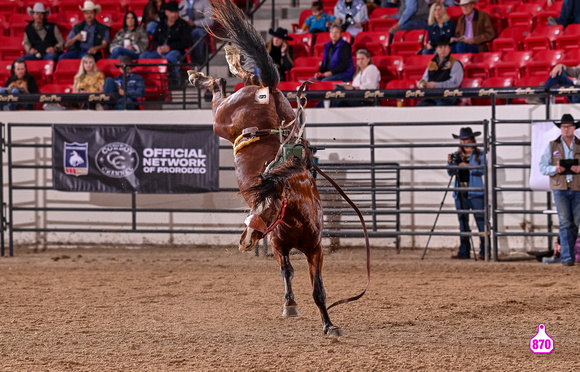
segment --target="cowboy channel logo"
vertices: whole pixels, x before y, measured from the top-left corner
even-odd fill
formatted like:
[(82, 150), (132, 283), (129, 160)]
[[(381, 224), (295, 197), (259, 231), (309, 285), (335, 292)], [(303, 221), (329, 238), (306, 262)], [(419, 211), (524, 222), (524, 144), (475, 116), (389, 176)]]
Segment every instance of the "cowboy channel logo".
[(65, 174), (69, 175), (80, 176), (87, 175), (89, 170), (88, 165), (88, 143), (69, 143), (65, 142), (64, 147), (64, 168)]
[(126, 143), (116, 142), (114, 143), (110, 143), (102, 147), (98, 152), (95, 159), (97, 168), (104, 175), (113, 178), (124, 178), (132, 175), (135, 171), (139, 164), (139, 157), (135, 149)]

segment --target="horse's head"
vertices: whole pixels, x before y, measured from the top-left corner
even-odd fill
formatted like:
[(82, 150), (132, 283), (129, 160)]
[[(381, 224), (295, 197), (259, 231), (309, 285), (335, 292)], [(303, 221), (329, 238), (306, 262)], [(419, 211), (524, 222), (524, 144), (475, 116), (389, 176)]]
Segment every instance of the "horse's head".
[(274, 202), (269, 198), (264, 201), (251, 210), (249, 215), (245, 220), (246, 228), (240, 237), (239, 250), (242, 251), (248, 251), (255, 247), (259, 240), (265, 237), (281, 220), (283, 216), (286, 203)]

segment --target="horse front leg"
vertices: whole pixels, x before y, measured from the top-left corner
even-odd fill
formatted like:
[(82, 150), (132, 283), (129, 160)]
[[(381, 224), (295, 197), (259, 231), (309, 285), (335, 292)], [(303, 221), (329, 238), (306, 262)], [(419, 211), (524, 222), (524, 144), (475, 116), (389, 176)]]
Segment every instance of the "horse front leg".
[(211, 90), (213, 94), (215, 100), (217, 95), (220, 95), (220, 99), (226, 96), (226, 80), (222, 78), (214, 78), (206, 76), (203, 72), (194, 70), (187, 70), (189, 82), (198, 89), (207, 89)]
[(309, 272), (311, 283), (313, 287), (313, 298), (315, 303), (319, 309), (323, 324), (323, 330), (326, 335), (330, 337), (338, 337), (342, 336), (343, 332), (340, 328), (332, 324), (326, 306), (326, 296), (321, 273), (323, 260), (321, 248), (319, 244), (314, 251), (316, 253), (307, 254), (307, 259), (309, 267)]
[(294, 270), (290, 262), (288, 251), (289, 250), (285, 250), (282, 254), (273, 244), (273, 253), (280, 266), (281, 271), (281, 275), (284, 281), (285, 291), (284, 300), (283, 317), (296, 317), (300, 316), (297, 304), (294, 299), (294, 294), (292, 288), (292, 281), (294, 274)]

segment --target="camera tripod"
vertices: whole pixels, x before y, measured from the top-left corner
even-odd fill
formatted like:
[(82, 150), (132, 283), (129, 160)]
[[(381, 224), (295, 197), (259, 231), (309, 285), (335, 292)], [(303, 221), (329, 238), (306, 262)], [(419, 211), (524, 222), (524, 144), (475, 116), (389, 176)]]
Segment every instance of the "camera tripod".
[[(432, 235), (434, 231), (443, 206), (450, 187), (454, 179), (458, 176), (458, 171), (451, 176), (442, 200), (440, 204), (439, 209), (432, 227), (423, 253), (420, 260), (423, 260), (426, 254)], [(466, 196), (466, 192), (461, 192), (461, 190), (458, 194), (460, 205), (461, 210), (464, 210), (465, 202), (464, 204), (464, 199)], [(468, 213), (463, 213), (460, 217), (467, 226), (469, 222), (469, 217)], [(470, 235), (469, 237), (475, 261), (477, 261), (474, 243), (473, 242), (473, 237)]]

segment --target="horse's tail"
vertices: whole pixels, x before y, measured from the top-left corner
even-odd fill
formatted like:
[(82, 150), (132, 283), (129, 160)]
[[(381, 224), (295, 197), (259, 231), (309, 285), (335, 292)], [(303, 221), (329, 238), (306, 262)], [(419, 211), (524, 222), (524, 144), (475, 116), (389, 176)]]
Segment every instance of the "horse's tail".
[(274, 62), (267, 51), (264, 41), (239, 7), (234, 4), (231, 0), (210, 0), (213, 7), (213, 18), (223, 26), (228, 35), (228, 39), (233, 45), (239, 49), (244, 59), (244, 68), (249, 71), (253, 71), (255, 67), (258, 69), (260, 80), (263, 85), (274, 89), (278, 86), (280, 79), (278, 70)]

